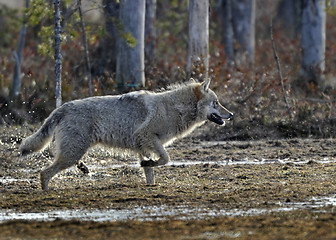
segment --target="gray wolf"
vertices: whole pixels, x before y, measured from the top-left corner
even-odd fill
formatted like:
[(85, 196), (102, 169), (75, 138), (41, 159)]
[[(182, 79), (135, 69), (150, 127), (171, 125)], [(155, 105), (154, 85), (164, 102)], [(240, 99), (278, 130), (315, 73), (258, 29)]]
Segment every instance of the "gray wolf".
[[(53, 111), (38, 131), (24, 140), (19, 149), (23, 156), (33, 152), (43, 150), (54, 137), (56, 154), (54, 163), (42, 170), (40, 174), (42, 189), (47, 190), (50, 179), (59, 172), (76, 164), (91, 146), (98, 144), (102, 144), (120, 151), (130, 151), (138, 155), (141, 161), (141, 166), (146, 169), (167, 164), (170, 159), (165, 147), (176, 139), (184, 137), (207, 120), (222, 125), (224, 121), (232, 119), (233, 114), (220, 104), (216, 95), (209, 87), (210, 79), (200, 83), (193, 81), (175, 86), (161, 92), (137, 91), (121, 95), (96, 97), (92, 97), (68, 102)], [(147, 158), (155, 156), (157, 160), (146, 160)]]

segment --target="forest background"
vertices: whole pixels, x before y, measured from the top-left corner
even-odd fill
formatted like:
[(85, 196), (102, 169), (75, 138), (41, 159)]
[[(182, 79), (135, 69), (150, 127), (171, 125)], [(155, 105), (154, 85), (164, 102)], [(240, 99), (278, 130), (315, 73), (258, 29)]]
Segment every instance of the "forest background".
[[(293, 13), (286, 4), (305, 1), (286, 0), (278, 1), (256, 0), (254, 12), (254, 52), (252, 61), (240, 56), (240, 61), (233, 62), (225, 47), (227, 33), (225, 26), (225, 1), (209, 1), (209, 58), (208, 75), (212, 80), (212, 87), (218, 94), (222, 103), (235, 113), (235, 119), (230, 127), (216, 132), (218, 140), (236, 139), (257, 139), (261, 137), (335, 137), (336, 114), (335, 103), (336, 71), (336, 17), (332, 1), (323, 1), (326, 5), (325, 41), (324, 68), (317, 73), (318, 77), (312, 79), (302, 74), (302, 49), (300, 20), (302, 12), (297, 14), (299, 21), (294, 17), (288, 17), (288, 12)], [(53, 1), (30, 0), (28, 8), (12, 8), (2, 4), (0, 11), (1, 30), (0, 35), (0, 124), (7, 125), (42, 122), (55, 107), (54, 36)], [(139, 88), (119, 89), (116, 80), (116, 38), (111, 31), (111, 27), (131, 45), (135, 43), (132, 35), (127, 34), (117, 18), (113, 19), (107, 9), (108, 4), (120, 1), (87, 1), (84, 10), (78, 12), (78, 1), (61, 0), (62, 28), (62, 96), (63, 102), (95, 95), (117, 94)], [(155, 17), (154, 21), (155, 33), (150, 39), (145, 39), (145, 47), (151, 45), (152, 53), (146, 55), (144, 66), (145, 82), (144, 89), (154, 90), (176, 82), (185, 82), (192, 76), (201, 82), (203, 76), (195, 70), (187, 71), (189, 33), (189, 1), (159, 0), (155, 1)], [(18, 57), (21, 58), (19, 74), (21, 78), (20, 90), (15, 98), (11, 97), (13, 82)], [(25, 38), (22, 49), (22, 55), (18, 56), (20, 46), (20, 36), (25, 28)], [(241, 46), (235, 42), (233, 51), (237, 52)], [(98, 17), (92, 18), (92, 11), (98, 12)], [(273, 36), (270, 34), (271, 19)], [(91, 90), (87, 79), (92, 83)], [(273, 57), (276, 52), (278, 61)], [(279, 69), (283, 75), (280, 79)], [(85, 58), (86, 46), (88, 54)]]

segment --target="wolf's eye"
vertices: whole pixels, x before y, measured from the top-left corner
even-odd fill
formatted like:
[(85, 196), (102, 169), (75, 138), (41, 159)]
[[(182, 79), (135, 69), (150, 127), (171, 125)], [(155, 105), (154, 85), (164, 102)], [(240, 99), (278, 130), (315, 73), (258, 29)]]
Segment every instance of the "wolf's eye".
[(217, 100), (216, 99), (213, 103), (214, 107), (217, 107), (219, 104)]

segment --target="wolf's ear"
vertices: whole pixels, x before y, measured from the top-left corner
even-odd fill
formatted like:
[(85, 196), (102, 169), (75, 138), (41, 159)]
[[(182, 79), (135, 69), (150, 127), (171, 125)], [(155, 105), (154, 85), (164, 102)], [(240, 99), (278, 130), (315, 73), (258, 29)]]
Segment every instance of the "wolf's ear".
[(208, 92), (210, 84), (211, 79), (209, 77), (208, 80), (205, 81), (201, 83), (201, 88), (204, 92)]

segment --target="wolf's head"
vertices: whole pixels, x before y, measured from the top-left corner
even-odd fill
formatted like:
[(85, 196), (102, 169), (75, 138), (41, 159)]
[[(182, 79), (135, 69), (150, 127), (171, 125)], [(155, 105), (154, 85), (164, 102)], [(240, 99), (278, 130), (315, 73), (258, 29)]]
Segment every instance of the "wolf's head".
[(198, 111), (201, 116), (199, 116), (205, 120), (206, 119), (207, 119), (215, 123), (220, 125), (224, 124), (224, 120), (231, 120), (233, 119), (233, 115), (234, 114), (229, 111), (223, 106), (222, 106), (218, 100), (217, 96), (209, 87), (210, 83), (210, 79), (208, 79), (195, 88), (194, 92), (196, 97), (198, 100)]

